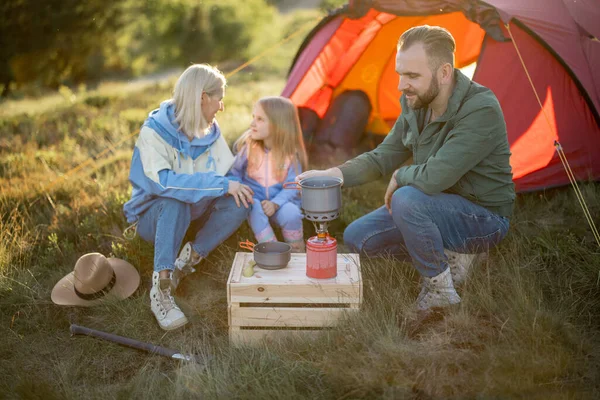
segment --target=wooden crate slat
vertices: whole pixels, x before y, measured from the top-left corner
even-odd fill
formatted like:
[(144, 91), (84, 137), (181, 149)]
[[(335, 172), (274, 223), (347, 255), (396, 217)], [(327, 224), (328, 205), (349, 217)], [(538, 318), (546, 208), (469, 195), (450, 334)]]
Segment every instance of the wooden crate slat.
[(234, 346), (249, 344), (255, 344), (263, 339), (272, 340), (280, 340), (291, 337), (298, 338), (314, 338), (319, 334), (323, 332), (323, 330), (255, 330), (247, 329), (243, 330), (239, 329), (230, 329), (229, 335), (230, 343)]
[(360, 288), (356, 286), (345, 285), (331, 286), (301, 285), (292, 286), (288, 285), (250, 285), (246, 286), (237, 286), (231, 288), (230, 303), (237, 302), (242, 303), (246, 302), (257, 303), (360, 303)]
[(239, 307), (231, 306), (231, 326), (272, 327), (319, 327), (332, 326), (341, 318), (348, 313), (352, 313), (357, 311), (356, 309), (346, 308), (321, 308), (279, 307)]
[(306, 276), (306, 254), (302, 253), (293, 253), (287, 267), (277, 270), (265, 270), (259, 267), (255, 267), (255, 274), (251, 277), (245, 277), (241, 275), (244, 266), (254, 258), (252, 253), (237, 252), (235, 257), (229, 281), (232, 285), (239, 284), (255, 284), (257, 283), (268, 284), (272, 283), (279, 284), (286, 282), (291, 284), (312, 282), (322, 284), (358, 284), (360, 281), (360, 265), (358, 259), (358, 255), (352, 254), (338, 254), (338, 277), (330, 279), (314, 279)]

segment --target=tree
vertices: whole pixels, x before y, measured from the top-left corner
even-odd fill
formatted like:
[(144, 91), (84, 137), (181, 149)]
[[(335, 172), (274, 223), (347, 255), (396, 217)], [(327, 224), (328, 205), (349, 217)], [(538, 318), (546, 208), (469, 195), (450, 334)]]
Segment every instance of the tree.
[(46, 0), (42, 2), (38, 0), (4, 0), (0, 6), (3, 17), (0, 21), (0, 80), (4, 86), (3, 94), (6, 94), (11, 82), (23, 83), (38, 81), (44, 85), (57, 88), (62, 80), (69, 78), (76, 82), (84, 81), (88, 74), (87, 62), (91, 54), (101, 50), (104, 42), (109, 39), (119, 29), (121, 9), (119, 0)]

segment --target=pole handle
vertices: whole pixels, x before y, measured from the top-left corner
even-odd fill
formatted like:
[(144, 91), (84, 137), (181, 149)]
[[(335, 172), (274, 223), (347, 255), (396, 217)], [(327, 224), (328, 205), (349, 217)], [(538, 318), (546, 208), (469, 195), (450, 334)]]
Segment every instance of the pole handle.
[(178, 351), (149, 343), (142, 342), (134, 339), (128, 338), (113, 334), (81, 326), (75, 324), (71, 324), (70, 331), (72, 335), (80, 334), (99, 338), (137, 349), (165, 356), (171, 358), (175, 358), (172, 356), (179, 354)]

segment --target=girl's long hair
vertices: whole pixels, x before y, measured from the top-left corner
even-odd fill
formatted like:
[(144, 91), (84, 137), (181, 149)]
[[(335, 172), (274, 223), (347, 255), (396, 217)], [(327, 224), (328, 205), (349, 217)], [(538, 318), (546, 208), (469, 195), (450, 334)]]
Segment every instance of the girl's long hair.
[(207, 64), (194, 64), (187, 68), (178, 79), (175, 86), (173, 96), (173, 101), (175, 105), (175, 121), (180, 125), (180, 130), (190, 138), (197, 137), (203, 137), (210, 125), (211, 121), (207, 121), (203, 114), (201, 104), (202, 98), (202, 94), (205, 93), (210, 96), (222, 96), (226, 83), (226, 79), (218, 69)]
[[(258, 103), (264, 111), (269, 121), (269, 134), (272, 139), (272, 146), (271, 150), (274, 171), (271, 172), (279, 179), (284, 179), (288, 171), (285, 167), (289, 160), (295, 168), (299, 162), (303, 170), (306, 170), (308, 163), (302, 132), (297, 109), (293, 103), (287, 98), (279, 96), (261, 98)], [(256, 150), (264, 151), (264, 146), (263, 141), (256, 141), (251, 139), (247, 130), (234, 144), (234, 148), (236, 152), (241, 150), (245, 144), (248, 155), (248, 169), (256, 168), (259, 161)], [(297, 169), (296, 174), (300, 173)]]

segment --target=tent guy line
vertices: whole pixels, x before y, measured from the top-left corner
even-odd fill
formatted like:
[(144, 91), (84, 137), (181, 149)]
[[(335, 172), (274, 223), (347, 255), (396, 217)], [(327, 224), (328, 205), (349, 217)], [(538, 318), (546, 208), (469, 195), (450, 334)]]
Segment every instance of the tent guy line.
[[(582, 209), (596, 241), (600, 248), (600, 234), (599, 234), (584, 197), (580, 190), (575, 177), (562, 148), (559, 141), (555, 140), (554, 143), (556, 150), (567, 175)], [(510, 24), (508, 21), (505, 25), (515, 49), (533, 91), (547, 123), (549, 130), (553, 132), (553, 128), (548, 115), (544, 108), (530, 75), (528, 69), (525, 64), (515, 39), (510, 28)]]

